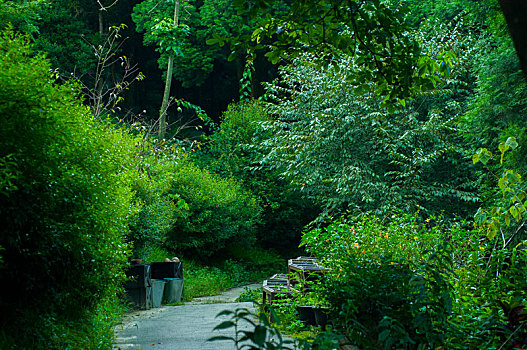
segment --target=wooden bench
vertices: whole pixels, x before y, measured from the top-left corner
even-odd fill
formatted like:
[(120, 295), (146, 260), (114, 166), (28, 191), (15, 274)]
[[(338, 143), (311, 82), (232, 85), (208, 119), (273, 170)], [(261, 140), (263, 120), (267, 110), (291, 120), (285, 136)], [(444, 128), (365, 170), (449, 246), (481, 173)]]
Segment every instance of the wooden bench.
[(292, 287), (300, 283), (304, 283), (307, 281), (314, 281), (318, 279), (320, 274), (326, 272), (328, 269), (318, 264), (318, 259), (311, 257), (306, 257), (302, 256), (295, 259), (289, 259), (288, 262), (289, 286)]
[(295, 290), (289, 286), (288, 277), (286, 274), (275, 274), (270, 278), (263, 281), (263, 297), (262, 295), (263, 304), (269, 303), (270, 305), (278, 296), (288, 298), (292, 296), (292, 294)]

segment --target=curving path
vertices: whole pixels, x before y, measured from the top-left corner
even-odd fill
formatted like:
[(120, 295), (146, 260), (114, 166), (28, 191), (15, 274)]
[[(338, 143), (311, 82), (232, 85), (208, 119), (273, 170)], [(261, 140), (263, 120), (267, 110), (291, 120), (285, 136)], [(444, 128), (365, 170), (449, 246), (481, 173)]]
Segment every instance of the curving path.
[[(114, 349), (127, 350), (143, 350), (147, 349), (158, 350), (231, 350), (235, 348), (233, 341), (221, 341), (207, 342), (208, 338), (219, 335), (234, 336), (234, 331), (230, 329), (213, 332), (213, 328), (223, 321), (229, 318), (225, 317), (216, 318), (217, 313), (227, 309), (234, 310), (239, 307), (254, 308), (250, 302), (239, 303), (233, 302), (245, 289), (241, 287), (229, 290), (218, 296), (198, 298), (184, 305), (169, 306), (148, 310), (132, 312), (125, 316), (122, 324), (116, 327)], [(250, 285), (250, 288), (261, 288), (261, 284)], [(242, 329), (248, 329), (248, 324), (242, 325)]]

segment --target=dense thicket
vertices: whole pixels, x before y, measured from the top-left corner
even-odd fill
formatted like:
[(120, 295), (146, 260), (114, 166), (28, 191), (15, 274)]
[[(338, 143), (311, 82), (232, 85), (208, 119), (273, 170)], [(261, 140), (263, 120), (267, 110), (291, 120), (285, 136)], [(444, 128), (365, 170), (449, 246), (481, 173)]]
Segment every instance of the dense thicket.
[(223, 179), (202, 169), (188, 161), (182, 161), (175, 165), (170, 193), (175, 194), (179, 193), (188, 206), (188, 217), (184, 220), (178, 220), (167, 234), (168, 245), (177, 251), (191, 252), (194, 257), (200, 259), (213, 255), (230, 244), (235, 243), (248, 248), (254, 245), (256, 227), (259, 223), (261, 209), (257, 200), (251, 193), (243, 189), (239, 182), (234, 179)]
[[(109, 123), (94, 121), (86, 107), (81, 104), (74, 85), (55, 85), (53, 72), (45, 59), (30, 50), (27, 40), (7, 31), (0, 39), (1, 60), (0, 113), (2, 127), (0, 133), (0, 158), (2, 162), (2, 191), (0, 195), (1, 233), (0, 244), (4, 249), (0, 279), (5, 287), (1, 301), (1, 342), (13, 343), (25, 348), (49, 348), (94, 347), (93, 340), (109, 346), (112, 310), (109, 306), (107, 316), (99, 315), (102, 305), (111, 306), (123, 280), (122, 269), (126, 261), (129, 248), (124, 238), (128, 228), (128, 220), (138, 208), (132, 201), (131, 181), (134, 170), (135, 139)], [(90, 326), (98, 337), (86, 337), (91, 331)]]
[(286, 250), (298, 244), (299, 233), (303, 227), (316, 217), (319, 209), (313, 202), (306, 198), (287, 181), (280, 176), (279, 172), (269, 167), (262, 167), (260, 162), (267, 150), (264, 145), (273, 135), (263, 125), (273, 120), (258, 101), (231, 104), (223, 115), (219, 130), (207, 138), (207, 146), (195, 154), (193, 159), (197, 162), (211, 171), (225, 178), (236, 178), (257, 197), (263, 210), (261, 220), (255, 228), (256, 236), (259, 243), (265, 247)]
[[(458, 109), (455, 100), (451, 99), (450, 106), (439, 109), (440, 102), (434, 100), (445, 97), (424, 96), (407, 102), (406, 107), (389, 112), (375, 93), (359, 93), (346, 78), (349, 72), (346, 68), (354, 69), (354, 59), (344, 58), (327, 69), (322, 69), (313, 55), (298, 59), (291, 65), (280, 70), (280, 79), (267, 86), (268, 110), (275, 120), (265, 126), (264, 130), (271, 135), (264, 143), (266, 151), (261, 160), (262, 164), (270, 166), (279, 172), (308, 198), (320, 204), (327, 214), (347, 210), (358, 212), (372, 210), (383, 213), (402, 208), (407, 212), (419, 210), (428, 215), (446, 210), (451, 215), (465, 215), (468, 208), (477, 200), (471, 182), (470, 173), (461, 168), (452, 168), (452, 164), (459, 162), (469, 167), (469, 160), (464, 160), (464, 150), (455, 120)], [(439, 86), (436, 92), (441, 95), (446, 94)]]

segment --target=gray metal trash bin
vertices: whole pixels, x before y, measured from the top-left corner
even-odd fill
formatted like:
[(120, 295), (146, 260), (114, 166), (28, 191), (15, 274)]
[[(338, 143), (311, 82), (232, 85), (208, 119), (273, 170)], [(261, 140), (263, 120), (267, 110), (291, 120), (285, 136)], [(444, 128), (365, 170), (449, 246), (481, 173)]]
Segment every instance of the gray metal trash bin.
[(184, 278), (165, 278), (166, 284), (164, 297), (165, 303), (169, 304), (183, 301), (182, 300), (184, 291)]
[(152, 288), (152, 307), (157, 308), (155, 307), (160, 307), (162, 302), (164, 290), (165, 288), (165, 280), (153, 279), (151, 280)]

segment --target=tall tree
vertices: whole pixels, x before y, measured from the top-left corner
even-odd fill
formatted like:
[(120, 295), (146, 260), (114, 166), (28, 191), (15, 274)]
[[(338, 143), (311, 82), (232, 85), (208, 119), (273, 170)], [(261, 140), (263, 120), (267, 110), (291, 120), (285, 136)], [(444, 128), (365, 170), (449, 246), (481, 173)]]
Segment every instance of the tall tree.
[(175, 0), (173, 8), (164, 2), (157, 2), (154, 0), (146, 0), (135, 7), (132, 17), (136, 25), (136, 30), (140, 32), (145, 32), (144, 39), (145, 44), (155, 44), (157, 51), (161, 54), (161, 58), (165, 60), (168, 56), (164, 93), (159, 114), (159, 131), (158, 135), (160, 139), (164, 139), (166, 132), (166, 122), (167, 110), (169, 103), (173, 74), (174, 61), (176, 56), (182, 55), (181, 49), (184, 39), (189, 33), (189, 26), (180, 23), (180, 0)]
[[(165, 138), (166, 130), (166, 117), (170, 94), (172, 79), (172, 73), (174, 62), (174, 58), (175, 54), (174, 50), (170, 50), (169, 58), (167, 66), (167, 70), (166, 77), (165, 86), (162, 103), (160, 110), (159, 123), (159, 139), (162, 140)], [(179, 24), (179, 14), (180, 0), (175, 0), (174, 11), (173, 25), (177, 28)]]

